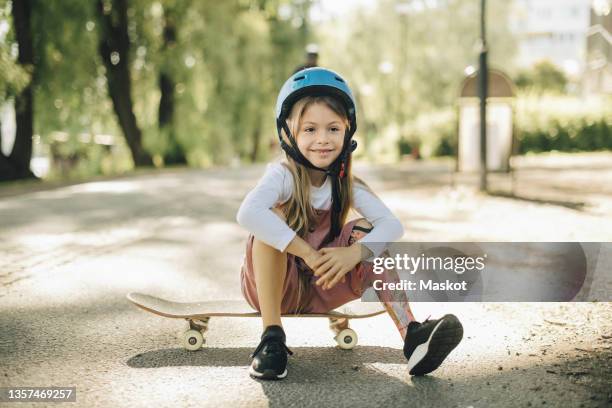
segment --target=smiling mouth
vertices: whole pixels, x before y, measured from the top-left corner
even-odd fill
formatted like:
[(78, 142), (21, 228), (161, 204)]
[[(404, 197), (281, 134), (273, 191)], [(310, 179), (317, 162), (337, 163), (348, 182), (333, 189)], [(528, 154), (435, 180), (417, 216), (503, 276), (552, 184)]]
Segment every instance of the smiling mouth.
[(319, 153), (323, 154), (332, 152), (334, 150), (332, 149), (311, 149), (312, 152)]

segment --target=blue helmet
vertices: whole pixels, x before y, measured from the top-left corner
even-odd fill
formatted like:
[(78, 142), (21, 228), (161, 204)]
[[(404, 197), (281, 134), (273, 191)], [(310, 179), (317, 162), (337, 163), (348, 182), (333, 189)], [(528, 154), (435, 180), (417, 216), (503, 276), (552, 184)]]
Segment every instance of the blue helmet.
[[(301, 164), (316, 170), (323, 171), (332, 176), (344, 177), (344, 166), (348, 155), (355, 150), (357, 143), (351, 139), (356, 130), (356, 104), (352, 92), (344, 79), (334, 71), (320, 67), (313, 67), (301, 70), (293, 74), (284, 84), (279, 93), (276, 104), (276, 114), (277, 130), (281, 146), (288, 155)], [(321, 169), (311, 164), (300, 152), (296, 142), (287, 125), (286, 120), (294, 104), (303, 96), (332, 96), (338, 98), (345, 107), (349, 122), (349, 126), (346, 132), (342, 152), (329, 169)], [(282, 138), (282, 129), (284, 129), (292, 146), (290, 146)]]
[(346, 82), (340, 75), (333, 71), (325, 68), (317, 67), (312, 67), (301, 70), (292, 75), (283, 85), (279, 93), (276, 104), (276, 120), (282, 120), (286, 119), (294, 103), (303, 96), (328, 95), (337, 97), (342, 101), (346, 108), (350, 126), (352, 133), (356, 130), (356, 104), (352, 93)]

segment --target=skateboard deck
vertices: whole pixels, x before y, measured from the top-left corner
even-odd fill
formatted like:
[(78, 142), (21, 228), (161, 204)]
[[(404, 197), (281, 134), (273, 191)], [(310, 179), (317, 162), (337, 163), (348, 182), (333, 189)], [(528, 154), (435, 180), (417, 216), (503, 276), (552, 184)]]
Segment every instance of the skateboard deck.
[[(218, 317), (260, 317), (260, 313), (256, 311), (244, 301), (236, 300), (220, 300), (193, 302), (176, 302), (144, 294), (131, 292), (127, 295), (128, 299), (137, 306), (152, 313), (169, 318), (193, 318)], [(286, 314), (285, 317), (315, 317), (360, 318), (373, 317), (386, 311), (379, 303), (354, 301), (326, 313)]]
[[(254, 309), (244, 301), (236, 300), (217, 300), (193, 302), (176, 302), (145, 294), (132, 292), (127, 295), (128, 300), (140, 308), (154, 314), (165, 317), (188, 320), (189, 328), (183, 333), (184, 339), (183, 345), (189, 350), (198, 350), (204, 342), (204, 335), (208, 328), (208, 322), (211, 317), (260, 317), (260, 313)], [(349, 320), (376, 316), (386, 312), (382, 304), (354, 301), (326, 313), (288, 314), (284, 314), (283, 317), (327, 317), (330, 321), (330, 328), (336, 333), (335, 340), (342, 349), (352, 349), (357, 343), (357, 335), (348, 325)]]

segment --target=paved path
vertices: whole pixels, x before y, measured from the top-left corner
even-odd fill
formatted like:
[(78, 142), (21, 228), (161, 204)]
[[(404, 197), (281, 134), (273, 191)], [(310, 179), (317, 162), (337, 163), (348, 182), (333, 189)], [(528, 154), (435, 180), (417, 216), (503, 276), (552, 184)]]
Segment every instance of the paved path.
[[(240, 298), (238, 278), (246, 234), (233, 220), (241, 200), (263, 171), (263, 165), (241, 169), (179, 170), (82, 184), (2, 198), (0, 204), (0, 386), (77, 386), (77, 406), (321, 406), (399, 406), (466, 407), (523, 406), (596, 407), (612, 405), (612, 308), (609, 303), (550, 304), (491, 303), (487, 304), (417, 303), (412, 306), (418, 319), (450, 312), (457, 314), (465, 325), (465, 339), (438, 371), (420, 379), (408, 376), (399, 337), (386, 315), (353, 323), (360, 337), (360, 346), (349, 352), (336, 349), (324, 319), (285, 319), (288, 343), (296, 355), (290, 358), (289, 379), (276, 383), (255, 382), (247, 376), (248, 355), (257, 344), (261, 324), (255, 319), (213, 319), (205, 349), (195, 353), (182, 350), (174, 336), (183, 323), (144, 313), (126, 302), (125, 293), (136, 290), (182, 300)], [(537, 190), (561, 191), (564, 201), (581, 200), (590, 204), (580, 209), (531, 201), (481, 196), (464, 187), (450, 188), (446, 165), (405, 163), (396, 167), (360, 167), (362, 175), (406, 224), (406, 241), (500, 240), (533, 241), (612, 241), (612, 198), (600, 192), (612, 184), (612, 165), (598, 167), (603, 156), (594, 156), (584, 167), (565, 172), (548, 170), (545, 163), (537, 163), (529, 174), (549, 174), (550, 180)], [(612, 252), (606, 251), (602, 258), (612, 263)]]

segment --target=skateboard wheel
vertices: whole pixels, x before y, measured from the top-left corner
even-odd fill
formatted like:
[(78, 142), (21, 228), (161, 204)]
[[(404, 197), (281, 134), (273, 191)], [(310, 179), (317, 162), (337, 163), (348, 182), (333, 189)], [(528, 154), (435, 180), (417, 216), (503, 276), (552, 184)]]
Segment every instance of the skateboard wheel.
[(203, 336), (201, 332), (196, 330), (187, 330), (184, 334), (184, 338), (183, 343), (184, 347), (188, 350), (193, 351), (199, 350), (202, 346), (204, 342)]
[(340, 331), (335, 337), (336, 342), (341, 349), (350, 349), (354, 348), (357, 344), (358, 339), (357, 335), (355, 331), (349, 328)]

